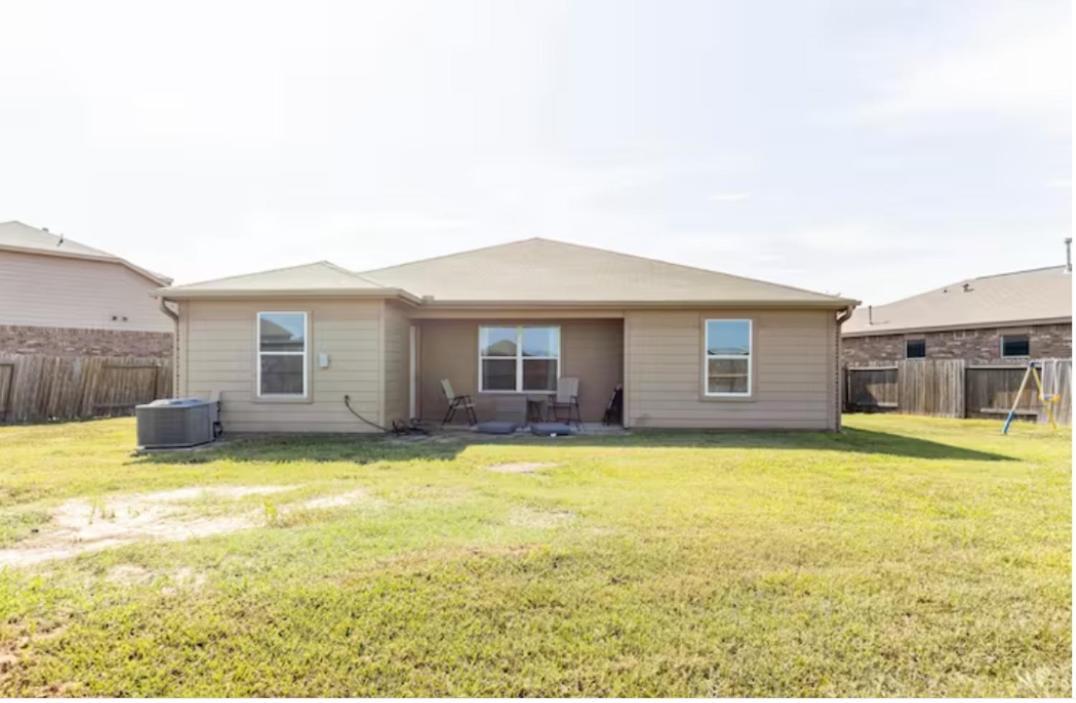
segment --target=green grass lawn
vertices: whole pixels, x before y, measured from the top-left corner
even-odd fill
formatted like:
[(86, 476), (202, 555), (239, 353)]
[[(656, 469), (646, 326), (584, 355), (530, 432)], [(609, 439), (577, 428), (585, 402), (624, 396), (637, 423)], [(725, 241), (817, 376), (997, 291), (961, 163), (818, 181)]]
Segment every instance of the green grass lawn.
[[(1006, 438), (997, 422), (853, 415), (841, 435), (803, 433), (711, 434), (644, 433), (621, 437), (474, 442), (461, 439), (410, 443), (376, 439), (243, 440), (200, 452), (132, 457), (133, 419), (0, 428), (0, 547), (10, 548), (48, 529), (50, 510), (72, 496), (107, 502), (108, 495), (201, 485), (288, 485), (295, 489), (236, 503), (265, 513), (264, 525), (186, 542), (137, 544), (26, 568), (0, 570), (0, 695), (356, 695), (1067, 696), (1071, 689), (1071, 433), (1019, 423)], [(360, 490), (369, 498), (353, 505), (285, 512), (289, 500)], [(534, 473), (493, 473), (486, 467), (509, 462), (553, 463)], [(221, 511), (207, 500), (192, 510)]]

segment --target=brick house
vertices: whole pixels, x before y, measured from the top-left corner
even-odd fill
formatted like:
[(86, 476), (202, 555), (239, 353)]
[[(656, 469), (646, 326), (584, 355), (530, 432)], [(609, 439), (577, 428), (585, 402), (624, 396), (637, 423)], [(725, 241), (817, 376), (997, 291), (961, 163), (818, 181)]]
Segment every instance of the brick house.
[(970, 279), (884, 305), (859, 307), (842, 328), (842, 363), (848, 366), (882, 365), (905, 359), (965, 359), (968, 364), (1019, 364), (1029, 359), (1072, 358), (1072, 302), (1071, 269), (1065, 265)]
[(171, 282), (169, 278), (146, 270), (114, 255), (18, 222), (0, 222), (0, 353), (61, 355), (66, 356), (132, 356), (166, 358), (172, 356), (174, 323), (160, 308), (151, 291)]

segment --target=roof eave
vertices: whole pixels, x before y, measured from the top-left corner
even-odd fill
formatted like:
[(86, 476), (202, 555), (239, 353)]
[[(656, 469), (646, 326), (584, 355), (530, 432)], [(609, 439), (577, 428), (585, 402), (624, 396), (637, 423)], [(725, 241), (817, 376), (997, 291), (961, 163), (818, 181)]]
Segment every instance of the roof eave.
[(829, 309), (841, 309), (857, 306), (860, 302), (852, 299), (836, 299), (815, 301), (799, 300), (783, 301), (777, 300), (723, 299), (700, 300), (514, 300), (502, 299), (494, 301), (484, 300), (422, 300), (422, 307), (435, 309), (452, 308), (490, 309), (495, 308), (650, 308), (658, 309), (731, 307)]
[(408, 302), (417, 304), (421, 300), (416, 296), (402, 289), (392, 288), (373, 289), (363, 288), (313, 288), (291, 289), (241, 289), (237, 290), (221, 289), (199, 289), (185, 290), (181, 288), (164, 287), (151, 292), (154, 297), (170, 300), (212, 299), (228, 299), (289, 298), (370, 298), (374, 299), (387, 298), (400, 298)]
[(419, 307), (433, 309), (474, 309), (478, 310), (511, 308), (564, 309), (587, 308), (620, 308), (651, 309), (732, 307), (822, 309), (842, 309), (858, 306), (859, 300), (839, 298), (819, 300), (761, 300), (755, 299), (663, 300), (537, 300), (519, 299), (475, 300), (437, 299), (417, 296), (403, 288), (389, 287), (375, 289), (365, 288), (237, 289), (190, 289), (165, 287), (152, 292), (154, 296), (172, 300), (197, 299), (252, 299), (273, 297), (312, 298), (352, 297), (377, 298), (398, 298)]
[(907, 326), (867, 329), (843, 332), (841, 336), (846, 338), (859, 337), (883, 336), (897, 334), (907, 334), (944, 331), (950, 331), (1031, 325), (1059, 324), (1072, 323), (1072, 316), (1063, 316), (1061, 317), (1028, 318), (988, 321), (927, 326)]

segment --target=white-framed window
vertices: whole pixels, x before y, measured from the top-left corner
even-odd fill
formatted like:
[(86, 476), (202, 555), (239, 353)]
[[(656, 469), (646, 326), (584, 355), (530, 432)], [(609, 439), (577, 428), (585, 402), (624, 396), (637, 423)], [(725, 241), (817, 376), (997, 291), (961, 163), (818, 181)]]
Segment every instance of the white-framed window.
[(1007, 334), (1001, 336), (1001, 357), (1030, 357), (1030, 342), (1028, 334)]
[(748, 319), (706, 319), (705, 324), (705, 338), (703, 379), (705, 395), (715, 397), (746, 397), (752, 394), (752, 321)]
[(257, 391), (258, 397), (287, 397), (298, 398), (307, 396), (308, 382), (308, 316), (306, 312), (258, 312), (257, 317)]
[(479, 392), (530, 392), (534, 393), (555, 392), (559, 376), (560, 350), (560, 326), (538, 325), (484, 325), (479, 327)]

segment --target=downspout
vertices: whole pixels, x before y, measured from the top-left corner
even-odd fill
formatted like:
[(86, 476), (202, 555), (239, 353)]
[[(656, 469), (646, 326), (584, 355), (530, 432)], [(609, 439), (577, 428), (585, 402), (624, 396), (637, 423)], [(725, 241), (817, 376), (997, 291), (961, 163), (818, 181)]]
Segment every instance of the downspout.
[(842, 428), (841, 424), (843, 407), (843, 396), (844, 374), (842, 373), (841, 358), (841, 327), (853, 314), (854, 306), (847, 306), (836, 315), (836, 358), (835, 362), (836, 370), (836, 376), (835, 431), (840, 432)]
[(159, 298), (159, 307), (162, 313), (163, 313), (173, 320), (174, 331), (173, 338), (173, 383), (172, 396), (176, 397), (178, 393), (179, 381), (179, 351), (180, 347), (179, 338), (179, 314), (167, 305), (167, 300), (163, 296)]
[(179, 319), (179, 315), (167, 305), (167, 300), (162, 296), (159, 301), (160, 310), (165, 314), (172, 319), (174, 323), (178, 326)]

